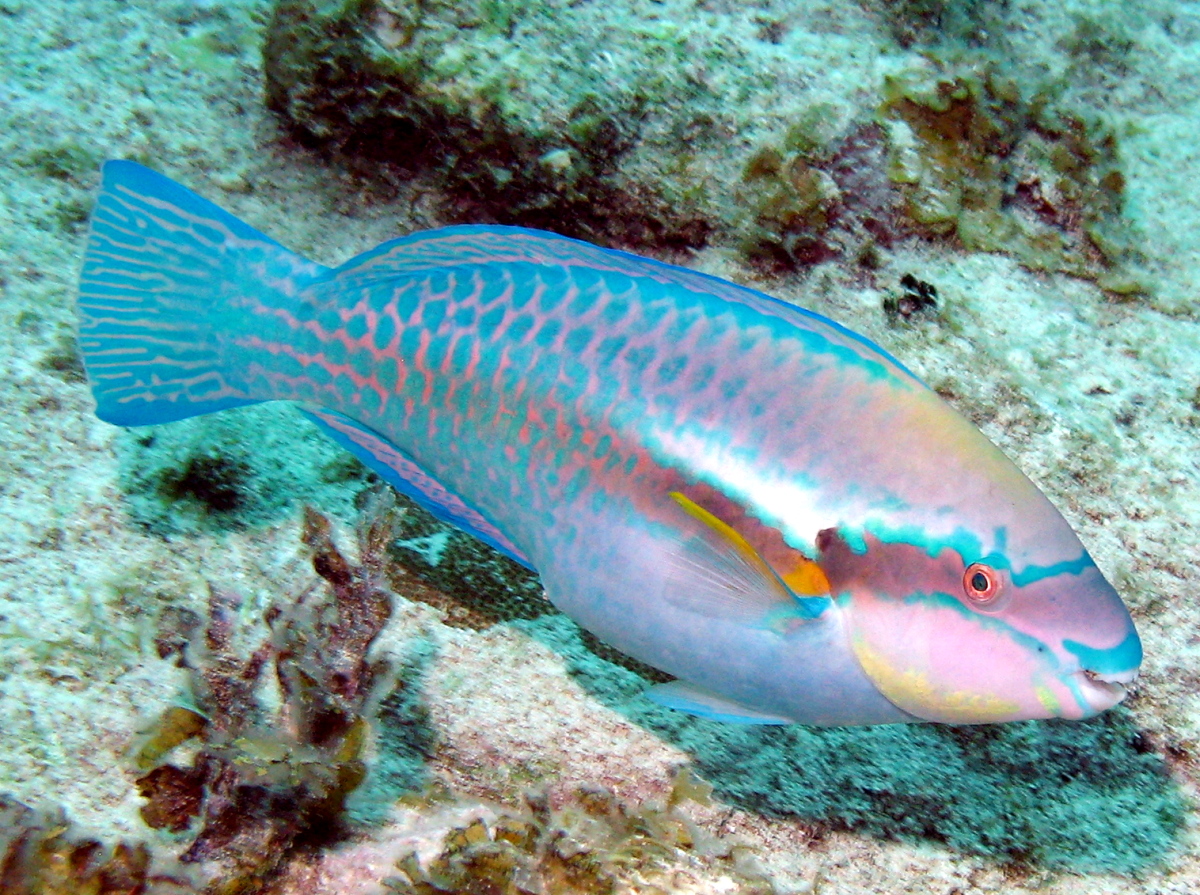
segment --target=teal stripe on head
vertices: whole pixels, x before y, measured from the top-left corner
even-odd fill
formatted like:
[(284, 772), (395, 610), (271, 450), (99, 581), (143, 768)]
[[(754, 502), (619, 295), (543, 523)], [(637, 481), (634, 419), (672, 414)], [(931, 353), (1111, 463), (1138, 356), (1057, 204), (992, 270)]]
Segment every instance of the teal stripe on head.
[(986, 615), (976, 612), (955, 595), (939, 591), (917, 591), (905, 597), (903, 602), (910, 605), (923, 604), (952, 611), (984, 629), (1000, 631), (1032, 654), (1037, 653), (1052, 655), (1046, 643), (1040, 638), (1018, 628), (1000, 615)]
[(1072, 640), (1063, 640), (1063, 648), (1079, 658), (1082, 667), (1098, 674), (1118, 674), (1140, 666), (1143, 656), (1142, 642), (1131, 625), (1129, 633), (1123, 642), (1114, 647), (1106, 649), (1096, 649)]
[[(976, 535), (960, 526), (948, 535), (932, 535), (923, 526), (913, 525), (894, 527), (870, 520), (864, 527), (864, 531), (885, 544), (901, 544), (921, 548), (932, 558), (937, 556), (946, 548), (956, 552), (966, 563), (981, 560), (982, 543)], [(906, 507), (907, 503), (896, 497), (889, 497), (887, 501), (892, 509), (897, 510)], [(1003, 567), (1007, 567), (1007, 561), (993, 556), (988, 561), (995, 559)], [(866, 552), (866, 542), (862, 540), (862, 549), (855, 552)], [(856, 545), (847, 538), (849, 544)]]
[(1094, 567), (1094, 562), (1085, 550), (1078, 558), (1044, 566), (1028, 566), (1018, 572), (1014, 570), (1011, 578), (1016, 586), (1023, 586), (1060, 575), (1079, 575), (1088, 569)]

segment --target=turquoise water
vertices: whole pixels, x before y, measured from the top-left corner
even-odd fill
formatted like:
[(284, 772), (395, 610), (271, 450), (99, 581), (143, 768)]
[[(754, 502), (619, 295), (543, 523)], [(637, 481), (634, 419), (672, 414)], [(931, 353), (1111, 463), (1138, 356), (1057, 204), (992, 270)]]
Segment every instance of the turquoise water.
[[(913, 891), (1186, 892), (1200, 887), (1191, 825), (1197, 733), (1195, 616), (1200, 388), (1195, 195), (1199, 14), (1194, 4), (1029, 4), (630, 3), (345, 4), (346, 21), (298, 20), (301, 3), (41, 3), (0, 1), (3, 199), (0, 203), (2, 401), (0, 469), (0, 795), (43, 812), (65, 811), (82, 837), (148, 843), (157, 864), (182, 880), (193, 872), (283, 879), (281, 891), (375, 892), (414, 847), (428, 868), (450, 828), (520, 814), (544, 836), (519, 859), (550, 874), (546, 840), (561, 827), (602, 855), (628, 854), (641, 877), (671, 891)], [(534, 225), (694, 267), (799, 303), (876, 340), (980, 426), (1057, 503), (1131, 609), (1147, 650), (1138, 688), (1122, 706), (1090, 722), (830, 730), (733, 728), (654, 708), (638, 693), (659, 676), (623, 660), (549, 610), (533, 577), (410, 507), (386, 526), (368, 510), (372, 476), (286, 408), (258, 407), (149, 429), (123, 430), (98, 422), (73, 346), (75, 285), (100, 161), (130, 157), (170, 174), (291, 248), (329, 265), (411, 230), (462, 222)], [(197, 791), (186, 769), (219, 746), (253, 791), (206, 784), (206, 814), (175, 824), (145, 810), (137, 781), (165, 762), (176, 793)], [(391, 666), (371, 679), (360, 655), (383, 611), (331, 632), (313, 622), (327, 583), (338, 588), (337, 559), (305, 504), (328, 517), (355, 584), (341, 607), (372, 605), (367, 580), (396, 594), (369, 656)], [(653, 831), (653, 849), (577, 793), (583, 787), (612, 792)], [(169, 705), (198, 711), (201, 733), (166, 753)], [(711, 798), (666, 807), (685, 765), (714, 788)], [(38, 822), (14, 808), (0, 818), (0, 846)], [(214, 696), (213, 675), (254, 680), (244, 698)], [(683, 815), (716, 841), (692, 847), (671, 830)], [(274, 847), (230, 848), (219, 831), (274, 837)], [(547, 792), (560, 813), (545, 817), (519, 801), (522, 791)], [(272, 660), (256, 677), (245, 659), (266, 642)], [(936, 287), (936, 308), (914, 301), (913, 281)], [(184, 669), (177, 648), (190, 635), (199, 637)], [(222, 827), (215, 792), (237, 808)]]

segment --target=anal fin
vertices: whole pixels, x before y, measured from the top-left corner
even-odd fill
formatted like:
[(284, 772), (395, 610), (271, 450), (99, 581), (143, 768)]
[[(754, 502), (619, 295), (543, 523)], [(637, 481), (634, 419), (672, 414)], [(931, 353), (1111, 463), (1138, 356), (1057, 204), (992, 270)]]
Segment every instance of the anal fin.
[(781, 725), (795, 723), (792, 719), (767, 713), (745, 706), (700, 687), (678, 680), (655, 685), (646, 691), (647, 698), (659, 705), (708, 719), (730, 723), (769, 725)]
[(340, 413), (309, 407), (303, 411), (327, 436), (352, 453), (393, 487), (411, 498), (434, 515), (481, 540), (528, 568), (532, 568), (531, 562), (494, 524), (457, 494), (446, 487), (382, 434)]

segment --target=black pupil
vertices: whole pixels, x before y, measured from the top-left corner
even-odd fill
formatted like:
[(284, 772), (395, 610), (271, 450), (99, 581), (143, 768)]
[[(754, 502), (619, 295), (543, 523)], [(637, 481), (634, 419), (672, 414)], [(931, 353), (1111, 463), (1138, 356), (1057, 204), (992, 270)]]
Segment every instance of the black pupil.
[(989, 583), (987, 576), (982, 571), (976, 571), (970, 579), (971, 588), (978, 592), (983, 592), (988, 589)]

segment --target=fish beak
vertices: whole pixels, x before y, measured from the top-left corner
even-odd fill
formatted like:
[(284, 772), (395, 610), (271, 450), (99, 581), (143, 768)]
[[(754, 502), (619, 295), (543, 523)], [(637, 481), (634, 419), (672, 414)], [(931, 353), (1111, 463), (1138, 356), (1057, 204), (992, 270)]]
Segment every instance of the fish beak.
[(1072, 675), (1089, 707), (1093, 713), (1100, 713), (1120, 703), (1126, 696), (1131, 685), (1136, 681), (1138, 674), (1137, 669), (1114, 673), (1099, 673), (1085, 669)]

